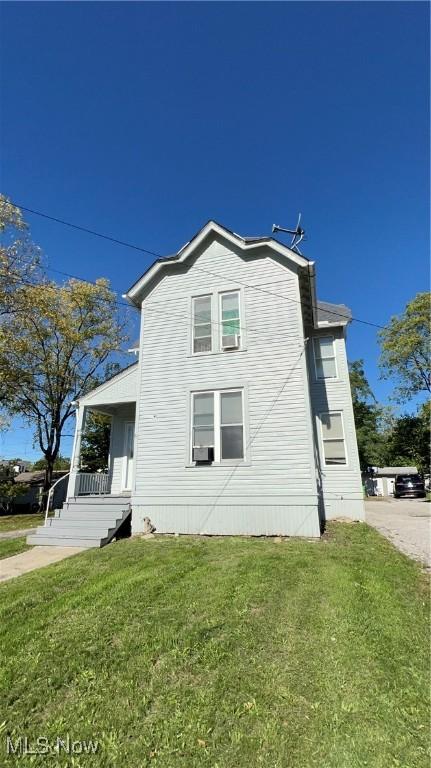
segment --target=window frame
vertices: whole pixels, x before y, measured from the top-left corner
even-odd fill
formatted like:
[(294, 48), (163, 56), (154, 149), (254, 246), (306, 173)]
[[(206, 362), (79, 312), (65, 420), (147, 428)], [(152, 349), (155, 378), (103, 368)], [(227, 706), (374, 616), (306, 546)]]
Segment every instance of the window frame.
[[(214, 353), (214, 335), (213, 331), (214, 319), (213, 321), (214, 310), (213, 293), (205, 293), (203, 294), (195, 295), (191, 297), (191, 354), (194, 356), (206, 355)], [(195, 302), (201, 299), (210, 299), (210, 306), (211, 318), (208, 323), (200, 323), (197, 325), (210, 325), (210, 337), (200, 337), (202, 338), (211, 338), (211, 346), (210, 350), (194, 351), (195, 335), (194, 336), (195, 327)]]
[[(339, 379), (338, 370), (337, 357), (335, 343), (335, 336), (332, 334), (326, 334), (324, 335), (319, 335), (313, 336), (313, 353), (315, 377), (317, 381), (333, 381)], [(329, 357), (316, 357), (316, 342), (319, 342), (323, 339), (330, 339), (331, 341), (333, 354)], [(326, 360), (330, 360), (332, 359), (334, 360), (335, 372), (335, 376), (319, 376), (318, 367), (318, 361)]]
[[(246, 391), (244, 386), (233, 386), (235, 387), (215, 388), (211, 388), (200, 390), (191, 389), (189, 397), (190, 408), (189, 425), (188, 454), (188, 466), (194, 467), (198, 465), (193, 459), (194, 411), (194, 397), (197, 395), (208, 394), (212, 394), (214, 398), (213, 406), (214, 418), (214, 461), (209, 465), (224, 466), (243, 464), (247, 462), (248, 455), (247, 450), (245, 417), (246, 411)], [(221, 396), (224, 394), (241, 392), (242, 439), (243, 437), (243, 458), (223, 459), (221, 456), (222, 430), (221, 417)], [(239, 426), (238, 423), (232, 426)]]
[[(344, 414), (342, 410), (331, 410), (329, 411), (324, 411), (319, 413), (318, 416), (320, 428), (321, 453), (324, 467), (327, 468), (339, 470), (347, 468), (349, 464), (349, 459), (344, 422)], [(323, 428), (322, 417), (327, 415), (331, 416), (336, 415), (341, 416), (342, 438), (323, 438)], [(345, 463), (342, 464), (326, 463), (325, 446), (325, 442), (339, 442), (343, 439), (345, 459)]]
[(244, 349), (243, 329), (242, 312), (242, 304), (241, 291), (238, 287), (233, 289), (220, 291), (218, 295), (218, 321), (219, 325), (218, 344), (219, 351), (228, 354), (223, 349), (223, 310), (222, 305), (224, 296), (234, 295), (238, 295), (238, 306), (239, 338), (240, 342), (237, 350), (229, 350), (229, 353)]

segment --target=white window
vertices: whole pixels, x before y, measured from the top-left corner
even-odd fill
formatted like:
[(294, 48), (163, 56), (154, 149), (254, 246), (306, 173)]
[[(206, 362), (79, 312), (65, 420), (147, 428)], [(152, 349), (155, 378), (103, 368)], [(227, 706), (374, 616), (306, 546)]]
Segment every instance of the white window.
[(241, 347), (240, 322), (240, 295), (239, 291), (220, 293), (221, 345), (221, 349), (232, 347)]
[(324, 462), (326, 466), (343, 465), (347, 465), (347, 459), (344, 435), (343, 417), (341, 412), (328, 412), (320, 414), (321, 430), (324, 458)]
[(193, 448), (209, 447), (214, 449), (214, 461), (218, 462), (244, 459), (244, 429), (243, 406), (243, 390), (224, 390), (222, 391), (200, 392), (192, 394), (192, 424), (191, 457), (193, 461)]
[(212, 335), (211, 306), (212, 298), (209, 294), (208, 296), (197, 297), (193, 299), (193, 353), (211, 352), (212, 348)]
[(317, 379), (337, 378), (336, 362), (334, 346), (334, 339), (331, 335), (325, 337), (315, 337), (313, 341), (314, 345), (314, 353), (316, 373)]

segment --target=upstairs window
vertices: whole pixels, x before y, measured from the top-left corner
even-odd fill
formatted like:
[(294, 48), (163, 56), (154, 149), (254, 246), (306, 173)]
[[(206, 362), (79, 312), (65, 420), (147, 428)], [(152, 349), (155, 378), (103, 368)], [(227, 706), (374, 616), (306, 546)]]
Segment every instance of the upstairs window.
[(240, 322), (240, 298), (239, 291), (220, 294), (221, 320), (221, 349), (235, 349), (241, 347)]
[(341, 412), (329, 412), (320, 414), (321, 428), (324, 458), (325, 466), (338, 466), (347, 464), (345, 440), (344, 437), (343, 418)]
[(193, 353), (212, 352), (212, 329), (211, 306), (211, 295), (207, 296), (197, 297), (193, 299)]
[(193, 461), (194, 449), (203, 448), (213, 448), (213, 460), (218, 463), (223, 461), (240, 460), (244, 458), (244, 429), (243, 406), (243, 389), (235, 390), (192, 393), (192, 427), (191, 456)]
[(337, 376), (336, 362), (334, 346), (334, 339), (331, 335), (326, 337), (315, 337), (313, 341), (314, 347), (314, 352), (316, 375), (317, 379), (323, 379), (336, 378)]

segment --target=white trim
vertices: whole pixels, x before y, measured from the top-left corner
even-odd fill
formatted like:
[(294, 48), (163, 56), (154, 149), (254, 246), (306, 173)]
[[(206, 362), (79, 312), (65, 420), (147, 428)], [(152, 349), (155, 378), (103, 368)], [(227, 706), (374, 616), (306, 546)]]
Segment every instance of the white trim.
[[(124, 369), (90, 391), (85, 395), (79, 398), (79, 404), (85, 404), (88, 399), (92, 398), (95, 394), (103, 391), (111, 386), (116, 383), (123, 378), (125, 378), (133, 372), (134, 372), (136, 366), (138, 365), (139, 361), (136, 361)], [(132, 400), (128, 401), (123, 402), (136, 402), (136, 397)], [(99, 404), (105, 404), (101, 400)]]
[(308, 268), (314, 264), (287, 247), (270, 238), (251, 243), (248, 243), (238, 236), (230, 232), (222, 226), (211, 220), (207, 223), (193, 239), (173, 258), (155, 262), (150, 268), (128, 291), (124, 296), (135, 305), (141, 290), (152, 281), (158, 273), (168, 265), (181, 264), (196, 250), (211, 232), (222, 237), (245, 252), (252, 252), (265, 246), (270, 248), (277, 253), (289, 259), (299, 266)]
[(242, 308), (241, 289), (236, 289), (219, 291), (218, 296), (218, 350), (226, 354), (222, 344), (223, 336), (223, 316), (222, 303), (223, 297), (236, 294), (238, 297), (238, 311), (239, 331), (240, 343), (238, 349), (229, 351), (229, 354), (234, 351), (241, 351), (243, 348), (243, 334), (242, 325), (243, 327), (242, 318), (243, 315)]
[[(214, 440), (214, 460), (213, 465), (220, 466), (242, 465), (247, 463), (248, 459), (248, 455), (246, 438), (247, 432), (245, 422), (245, 401), (246, 393), (244, 387), (239, 386), (237, 387), (229, 387), (216, 389), (210, 388), (199, 390), (192, 389), (189, 394), (189, 420), (187, 461), (186, 466), (196, 467), (196, 462), (193, 462), (193, 440), (194, 418), (194, 396), (202, 394), (213, 394)], [(241, 395), (243, 451), (243, 457), (234, 459), (221, 459), (221, 394), (241, 392)], [(234, 426), (241, 426), (237, 424)]]
[[(214, 351), (214, 337), (213, 326), (214, 322), (213, 320), (214, 308), (213, 293), (204, 293), (191, 296), (191, 356), (198, 356), (208, 354), (212, 354)], [(195, 339), (194, 335), (195, 323), (195, 300), (206, 298), (210, 299), (210, 321), (207, 323), (201, 323), (198, 325), (210, 325), (210, 337), (201, 337), (204, 338), (211, 338), (211, 349), (198, 352), (194, 352), (194, 343)]]
[[(323, 381), (330, 380), (334, 381), (339, 379), (339, 375), (337, 361), (337, 356), (335, 342), (335, 336), (332, 334), (325, 335), (318, 335), (312, 337), (313, 356), (314, 362), (314, 369), (315, 377), (317, 381)], [(324, 358), (320, 356), (320, 360), (324, 360), (333, 359), (335, 366), (335, 376), (319, 376), (318, 371), (318, 364), (317, 366), (318, 359), (316, 356), (316, 341), (320, 341), (324, 339), (330, 339), (332, 343), (332, 355)]]
[[(320, 427), (320, 441), (321, 447), (322, 465), (326, 468), (338, 470), (348, 468), (349, 464), (349, 456), (348, 454), (346, 437), (344, 425), (344, 415), (342, 410), (337, 409), (317, 413)], [(322, 419), (321, 417), (326, 415), (340, 415), (341, 419), (342, 433), (342, 438), (323, 438)], [(345, 457), (345, 463), (341, 464), (327, 464), (325, 454), (325, 442), (336, 441), (340, 441), (343, 440)]]

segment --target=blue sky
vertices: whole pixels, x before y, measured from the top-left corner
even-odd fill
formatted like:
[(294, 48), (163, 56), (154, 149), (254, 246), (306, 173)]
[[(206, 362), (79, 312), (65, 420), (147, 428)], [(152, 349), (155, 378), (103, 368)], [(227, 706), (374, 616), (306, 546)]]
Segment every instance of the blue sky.
[[(300, 210), (308, 237), (303, 253), (317, 262), (319, 298), (349, 304), (355, 316), (383, 325), (419, 291), (428, 289), (429, 58), (429, 8), (427, 3), (311, 3), (7, 3), (2, 3), (2, 151), (1, 190), (24, 205), (166, 254), (175, 251), (211, 217), (242, 234), (268, 234), (274, 222), (292, 227)], [(149, 257), (32, 216), (28, 216), (34, 239), (44, 250), (51, 266), (91, 279), (105, 274), (122, 294), (151, 261)], [(378, 379), (376, 329), (353, 323), (349, 332), (348, 358), (364, 357), (370, 382), (380, 400), (386, 401), (392, 387)], [(0, 456), (34, 456), (31, 433), (18, 425), (0, 437)], [(64, 439), (62, 453), (69, 454), (71, 438)]]

